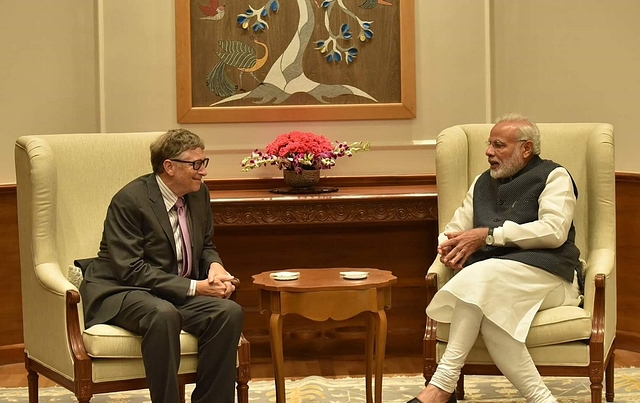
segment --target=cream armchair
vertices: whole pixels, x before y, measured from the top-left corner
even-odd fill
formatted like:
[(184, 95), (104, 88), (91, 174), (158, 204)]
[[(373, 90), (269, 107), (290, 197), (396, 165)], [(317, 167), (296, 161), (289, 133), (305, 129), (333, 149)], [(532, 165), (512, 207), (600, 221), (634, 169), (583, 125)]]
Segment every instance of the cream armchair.
[[(116, 391), (147, 388), (139, 337), (116, 326), (98, 325), (85, 329), (82, 311), (82, 302), (76, 286), (69, 281), (69, 268), (76, 259), (91, 257), (97, 253), (108, 203), (117, 190), (134, 178), (151, 171), (149, 159), (149, 144), (161, 133), (131, 133), (127, 134), (79, 134), (19, 137), (14, 148), (16, 165), (25, 358), (28, 379), (30, 402), (37, 402), (39, 373), (73, 392), (80, 402), (89, 402), (94, 394)], [(181, 337), (180, 381), (184, 400), (184, 384), (195, 382), (197, 359), (197, 339), (184, 331)], [(237, 389), (239, 402), (248, 403), (249, 359), (249, 343), (242, 337), (238, 350)]]
[[(585, 287), (584, 307), (558, 307), (539, 312), (535, 317), (526, 343), (542, 376), (587, 376), (591, 383), (591, 402), (600, 403), (602, 398), (603, 378), (606, 372), (606, 401), (614, 401), (613, 379), (616, 323), (615, 221), (615, 183), (613, 127), (607, 124), (540, 124), (541, 138), (541, 157), (556, 161), (568, 169), (577, 184), (579, 195), (575, 212), (576, 242), (584, 259)], [(493, 125), (487, 124), (453, 126), (438, 134), (436, 148), (436, 172), (438, 191), (438, 217), (441, 232), (462, 201), (475, 176), (488, 168), (485, 142)], [(424, 341), (424, 378), (429, 382), (447, 345), (449, 325), (435, 322), (427, 317)], [(456, 390), (457, 398), (464, 399), (464, 374), (489, 375), (500, 374), (489, 356), (480, 336), (469, 355)], [(452, 271), (435, 259), (426, 276), (428, 303), (439, 288), (452, 277)]]

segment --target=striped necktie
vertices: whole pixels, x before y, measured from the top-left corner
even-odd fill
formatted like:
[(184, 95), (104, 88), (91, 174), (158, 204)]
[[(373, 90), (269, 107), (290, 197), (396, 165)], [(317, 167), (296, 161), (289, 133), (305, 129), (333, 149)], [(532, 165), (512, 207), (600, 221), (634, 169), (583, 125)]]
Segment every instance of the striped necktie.
[(186, 211), (183, 198), (179, 197), (175, 203), (175, 207), (177, 211), (178, 219), (182, 242), (182, 269), (179, 274), (183, 277), (189, 277), (191, 272), (192, 256), (190, 235), (187, 223)]

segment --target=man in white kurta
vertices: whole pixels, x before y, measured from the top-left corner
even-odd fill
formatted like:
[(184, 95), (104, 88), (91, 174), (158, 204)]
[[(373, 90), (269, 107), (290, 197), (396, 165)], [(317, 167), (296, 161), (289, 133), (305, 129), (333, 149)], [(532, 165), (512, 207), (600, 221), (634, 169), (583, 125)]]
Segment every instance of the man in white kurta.
[(534, 123), (519, 115), (507, 115), (499, 120), (492, 130), (488, 140), (486, 153), (490, 167), (488, 171), (476, 177), (460, 207), (439, 237), (438, 252), (442, 263), (458, 273), (436, 293), (427, 310), (427, 315), (438, 322), (451, 324), (447, 348), (430, 383), (412, 402), (437, 403), (456, 400), (452, 395), (467, 355), (480, 333), (493, 360), (500, 370), (529, 402), (557, 402), (539, 375), (524, 343), (536, 311), (563, 305), (577, 305), (581, 303), (578, 251), (574, 244), (573, 217), (577, 194), (573, 181), (565, 168), (539, 157), (540, 147), (539, 132)]

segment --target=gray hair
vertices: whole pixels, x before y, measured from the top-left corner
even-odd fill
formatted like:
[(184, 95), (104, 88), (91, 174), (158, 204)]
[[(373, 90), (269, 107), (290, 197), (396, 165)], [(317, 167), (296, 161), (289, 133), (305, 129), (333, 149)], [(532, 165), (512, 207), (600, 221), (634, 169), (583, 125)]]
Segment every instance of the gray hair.
[(184, 152), (190, 150), (198, 148), (204, 149), (204, 144), (200, 137), (193, 133), (185, 129), (174, 129), (168, 131), (156, 139), (150, 146), (150, 159), (152, 167), (154, 173), (159, 174), (164, 173), (164, 168), (163, 164), (165, 160), (177, 158)]
[(513, 123), (519, 128), (518, 139), (531, 141), (533, 144), (533, 155), (540, 155), (540, 134), (539, 129), (535, 123), (525, 116), (517, 113), (508, 113), (497, 119), (496, 124), (503, 123)]

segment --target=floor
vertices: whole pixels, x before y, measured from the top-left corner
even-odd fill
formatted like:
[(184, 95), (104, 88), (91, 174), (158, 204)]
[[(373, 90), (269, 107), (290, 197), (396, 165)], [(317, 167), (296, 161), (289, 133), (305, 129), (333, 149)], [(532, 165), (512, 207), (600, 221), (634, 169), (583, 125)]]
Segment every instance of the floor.
[[(364, 369), (364, 364), (361, 358), (355, 357), (342, 357), (338, 359), (299, 359), (293, 360), (285, 358), (285, 364), (284, 373), (287, 378), (298, 378), (310, 375), (318, 375), (326, 377), (362, 376)], [(384, 374), (417, 374), (422, 372), (422, 357), (391, 356), (385, 358), (384, 369)], [(0, 387), (27, 387), (26, 372), (22, 363), (0, 366)], [(253, 379), (273, 379), (273, 372), (270, 360), (262, 358), (252, 360), (251, 370)], [(615, 367), (640, 367), (640, 352), (634, 352), (622, 350), (616, 350)], [(39, 387), (50, 387), (56, 384), (41, 376), (39, 382)]]

